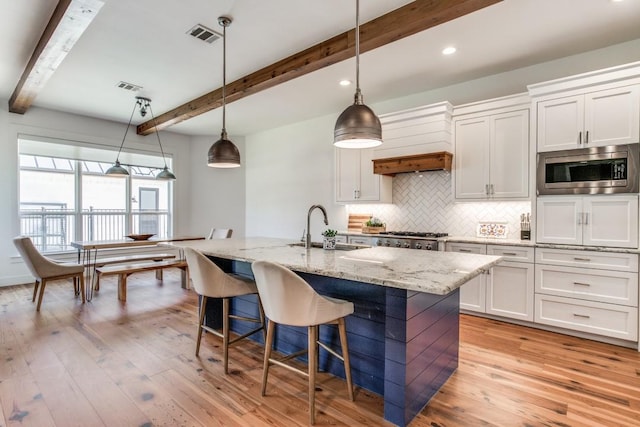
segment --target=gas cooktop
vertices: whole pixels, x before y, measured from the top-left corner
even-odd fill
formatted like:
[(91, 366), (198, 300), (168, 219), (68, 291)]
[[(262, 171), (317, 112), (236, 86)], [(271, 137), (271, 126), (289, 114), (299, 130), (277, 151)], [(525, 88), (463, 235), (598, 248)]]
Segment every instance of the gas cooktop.
[(424, 232), (397, 231), (386, 231), (378, 233), (381, 235), (392, 236), (404, 237), (403, 236), (409, 237), (413, 237), (432, 238), (444, 237), (448, 236), (448, 233)]

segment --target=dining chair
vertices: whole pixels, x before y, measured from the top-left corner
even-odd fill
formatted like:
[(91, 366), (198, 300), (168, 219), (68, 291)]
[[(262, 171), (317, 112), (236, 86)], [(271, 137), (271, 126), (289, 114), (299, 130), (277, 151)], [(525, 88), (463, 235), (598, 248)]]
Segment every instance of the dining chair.
[(50, 281), (71, 278), (73, 279), (74, 289), (76, 295), (80, 294), (84, 304), (85, 300), (84, 266), (82, 264), (68, 263), (58, 263), (42, 255), (33, 244), (29, 237), (20, 236), (14, 238), (13, 241), (30, 273), (35, 277), (34, 290), (32, 300), (34, 302), (39, 288), (39, 295), (36, 310), (40, 312), (44, 292), (47, 282)]
[[(195, 355), (198, 357), (203, 330), (222, 338), (223, 342), (223, 360), (224, 372), (228, 374), (228, 357), (229, 347), (240, 340), (264, 329), (264, 313), (258, 296), (258, 304), (259, 318), (254, 318), (237, 315), (229, 313), (231, 298), (258, 293), (255, 282), (249, 278), (225, 272), (206, 256), (196, 250), (186, 247), (185, 254), (193, 286), (196, 292), (200, 295), (199, 310), (199, 319)], [(222, 302), (222, 328), (221, 332), (206, 324), (205, 319), (207, 303), (210, 298), (220, 298)], [(261, 324), (258, 328), (253, 329), (246, 333), (232, 339), (230, 337), (230, 319), (238, 320)]]
[[(289, 269), (281, 265), (265, 261), (254, 261), (252, 267), (258, 291), (268, 322), (264, 356), (261, 395), (265, 396), (268, 373), (270, 364), (278, 365), (308, 377), (309, 423), (315, 424), (315, 391), (316, 373), (318, 369), (318, 345), (344, 363), (346, 381), (350, 400), (354, 399), (346, 332), (345, 317), (354, 312), (353, 302), (323, 296), (317, 293), (306, 281)], [(308, 348), (277, 359), (271, 357), (276, 325), (307, 327)], [(341, 345), (341, 355), (324, 343), (319, 340), (319, 326), (326, 324), (337, 324)], [(308, 373), (284, 362), (307, 352)]]
[(232, 237), (233, 229), (211, 228), (210, 232), (207, 238), (208, 240), (215, 239), (224, 239)]

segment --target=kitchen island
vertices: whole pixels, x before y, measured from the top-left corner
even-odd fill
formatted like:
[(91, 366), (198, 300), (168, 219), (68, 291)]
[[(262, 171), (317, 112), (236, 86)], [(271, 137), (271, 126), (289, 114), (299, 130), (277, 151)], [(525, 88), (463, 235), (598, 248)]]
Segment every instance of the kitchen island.
[[(204, 253), (226, 271), (252, 276), (250, 264), (257, 260), (276, 262), (296, 271), (321, 294), (353, 301), (355, 313), (346, 319), (354, 384), (384, 396), (384, 419), (403, 427), (417, 415), (456, 369), (458, 362), (458, 334), (459, 286), (501, 261), (495, 256), (378, 247), (354, 250), (340, 250), (306, 249), (293, 241), (270, 238), (242, 238), (172, 243), (173, 247), (191, 247)], [(305, 329), (283, 327), (278, 330), (275, 346), (278, 351), (288, 354), (306, 346)], [(255, 296), (234, 300), (233, 310), (240, 314), (254, 314), (257, 310)], [(342, 366), (322, 352), (319, 367), (344, 378)], [(321, 340), (337, 343), (337, 332), (331, 327), (323, 327)], [(239, 333), (246, 332), (242, 325), (236, 323), (231, 327)], [(210, 322), (216, 322), (212, 312)]]

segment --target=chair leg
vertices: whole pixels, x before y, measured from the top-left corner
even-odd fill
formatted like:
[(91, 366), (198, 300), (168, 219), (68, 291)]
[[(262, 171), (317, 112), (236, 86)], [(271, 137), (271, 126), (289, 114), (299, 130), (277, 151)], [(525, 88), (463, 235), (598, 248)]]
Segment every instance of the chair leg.
[(265, 343), (266, 343), (267, 335), (267, 329), (265, 320), (265, 316), (263, 307), (259, 296), (257, 296), (258, 304), (259, 315), (260, 323), (262, 327), (263, 338)]
[(202, 326), (204, 322), (206, 308), (207, 298), (206, 296), (201, 296), (201, 300), (199, 306), (199, 320), (197, 336), (196, 348), (195, 355), (198, 356), (200, 347), (203, 330)]
[(46, 279), (42, 279), (42, 280), (40, 284), (40, 288), (38, 300), (37, 304), (36, 311), (40, 311), (41, 306), (43, 298), (43, 296), (46, 284)]
[[(313, 329), (315, 329), (314, 338), (315, 345), (317, 346), (319, 341), (319, 337), (320, 325), (318, 325)], [(320, 372), (319, 353), (319, 347), (318, 350), (315, 352), (316, 356), (316, 372)]]
[(230, 320), (229, 318), (230, 304), (230, 298), (222, 298), (223, 317), (222, 321), (223, 351), (223, 361), (224, 373), (227, 374), (228, 372), (228, 361)]
[(347, 383), (348, 390), (348, 394), (351, 401), (354, 401), (354, 397), (352, 381), (350, 365), (350, 360), (348, 348), (346, 328), (345, 318), (339, 318), (338, 321), (338, 327), (342, 350), (342, 354), (344, 363), (345, 375)]
[(268, 320), (267, 333), (264, 352), (263, 372), (262, 383), (261, 395), (264, 396), (266, 395), (266, 388), (269, 366), (271, 355), (275, 329), (275, 322)]
[(80, 290), (81, 298), (83, 305), (86, 301), (85, 284), (85, 282), (84, 273), (80, 273), (78, 277)]
[(78, 277), (76, 276), (77, 277), (73, 277), (74, 294), (77, 296), (79, 293)]
[(39, 289), (40, 281), (36, 280), (34, 284), (34, 289), (33, 293), (32, 302), (35, 302), (38, 289)]
[(309, 381), (308, 385), (309, 415), (309, 422), (311, 425), (315, 424), (315, 384), (317, 368), (317, 347), (316, 338), (318, 325), (308, 326), (308, 373)]

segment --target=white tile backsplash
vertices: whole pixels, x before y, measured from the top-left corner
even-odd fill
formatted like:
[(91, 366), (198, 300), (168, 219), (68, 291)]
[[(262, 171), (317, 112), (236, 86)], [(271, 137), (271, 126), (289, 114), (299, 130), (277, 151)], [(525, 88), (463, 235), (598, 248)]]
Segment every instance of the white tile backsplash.
[(480, 221), (507, 222), (509, 239), (518, 239), (520, 235), (520, 214), (531, 212), (531, 203), (527, 201), (508, 202), (500, 201), (474, 202), (454, 202), (451, 174), (445, 171), (420, 173), (396, 175), (393, 179), (393, 204), (349, 205), (346, 212), (355, 213), (371, 213), (387, 224), (387, 230), (446, 232), (458, 236), (475, 236), (477, 225)]

